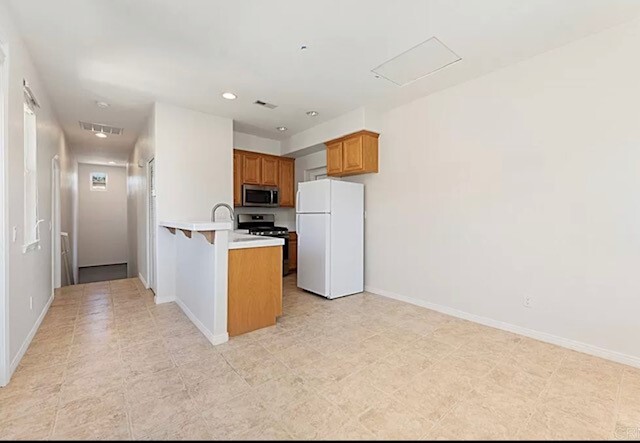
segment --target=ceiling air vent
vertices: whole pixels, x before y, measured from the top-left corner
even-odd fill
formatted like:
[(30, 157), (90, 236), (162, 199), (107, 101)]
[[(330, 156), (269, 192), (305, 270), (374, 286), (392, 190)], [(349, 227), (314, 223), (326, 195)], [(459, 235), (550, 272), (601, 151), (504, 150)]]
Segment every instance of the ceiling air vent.
[(253, 103), (255, 104), (269, 109), (274, 109), (278, 106), (273, 104), (259, 100), (257, 100)]
[(123, 128), (119, 128), (111, 126), (101, 124), (84, 122), (80, 121), (79, 123), (81, 128), (88, 131), (94, 132), (101, 132), (106, 134), (117, 135), (122, 135), (123, 132)]

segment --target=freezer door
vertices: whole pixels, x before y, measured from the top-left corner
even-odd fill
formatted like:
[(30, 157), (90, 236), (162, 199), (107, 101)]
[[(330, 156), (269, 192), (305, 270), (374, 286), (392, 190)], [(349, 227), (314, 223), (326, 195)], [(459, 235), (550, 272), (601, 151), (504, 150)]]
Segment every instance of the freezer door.
[(303, 182), (299, 183), (296, 199), (296, 213), (329, 213), (331, 206), (331, 179), (324, 179), (322, 180)]
[(330, 268), (329, 264), (330, 252), (330, 214), (297, 214), (298, 251), (297, 284), (299, 288), (327, 297), (330, 297)]

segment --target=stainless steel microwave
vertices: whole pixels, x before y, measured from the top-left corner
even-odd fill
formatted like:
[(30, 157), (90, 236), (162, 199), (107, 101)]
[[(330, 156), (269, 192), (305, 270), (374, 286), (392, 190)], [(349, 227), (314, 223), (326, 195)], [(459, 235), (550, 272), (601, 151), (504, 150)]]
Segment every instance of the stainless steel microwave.
[(242, 206), (271, 207), (279, 207), (279, 192), (278, 187), (274, 186), (242, 185)]

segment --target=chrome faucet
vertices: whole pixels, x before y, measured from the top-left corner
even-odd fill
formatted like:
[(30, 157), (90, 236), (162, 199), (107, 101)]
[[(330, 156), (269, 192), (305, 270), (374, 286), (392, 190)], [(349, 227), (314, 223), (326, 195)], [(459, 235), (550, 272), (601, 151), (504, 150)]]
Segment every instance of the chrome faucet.
[(235, 221), (234, 211), (233, 208), (229, 205), (225, 203), (218, 203), (212, 208), (211, 217), (211, 221), (213, 222), (217, 221), (215, 219), (215, 214), (218, 208), (221, 207), (225, 207), (228, 209), (232, 223), (233, 222)]

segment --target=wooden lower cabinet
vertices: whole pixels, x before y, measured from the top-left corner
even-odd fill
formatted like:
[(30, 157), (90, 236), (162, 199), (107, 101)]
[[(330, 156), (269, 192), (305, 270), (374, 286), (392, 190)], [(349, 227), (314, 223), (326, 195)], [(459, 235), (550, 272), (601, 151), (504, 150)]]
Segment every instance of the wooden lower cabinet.
[(229, 250), (228, 275), (228, 322), (227, 329), (230, 336), (235, 336), (276, 324), (276, 318), (282, 314), (282, 246), (277, 246)]
[(296, 232), (289, 232), (289, 245), (288, 249), (289, 257), (289, 270), (292, 271), (297, 269), (297, 236)]

